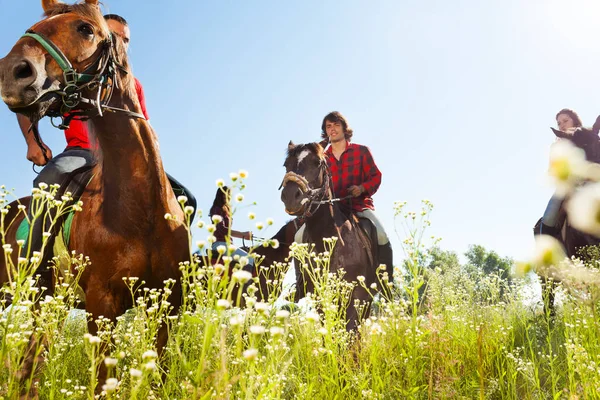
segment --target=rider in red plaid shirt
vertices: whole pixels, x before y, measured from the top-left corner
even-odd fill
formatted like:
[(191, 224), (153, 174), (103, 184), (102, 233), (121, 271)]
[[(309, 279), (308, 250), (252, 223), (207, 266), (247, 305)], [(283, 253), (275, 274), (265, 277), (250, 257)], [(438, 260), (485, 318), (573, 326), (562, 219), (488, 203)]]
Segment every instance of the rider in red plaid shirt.
[[(333, 182), (333, 189), (335, 197), (342, 198), (352, 194), (353, 198), (344, 201), (359, 217), (368, 218), (375, 226), (377, 230), (378, 251), (380, 264), (385, 264), (391, 281), (393, 277), (393, 253), (391, 244), (383, 226), (375, 214), (372, 196), (376, 193), (381, 183), (382, 174), (375, 163), (368, 147), (356, 144), (350, 142), (353, 135), (353, 131), (345, 118), (341, 113), (334, 111), (325, 116), (321, 126), (323, 139), (328, 139), (330, 146), (325, 150)], [(297, 234), (296, 241), (300, 243), (304, 229), (300, 229)]]

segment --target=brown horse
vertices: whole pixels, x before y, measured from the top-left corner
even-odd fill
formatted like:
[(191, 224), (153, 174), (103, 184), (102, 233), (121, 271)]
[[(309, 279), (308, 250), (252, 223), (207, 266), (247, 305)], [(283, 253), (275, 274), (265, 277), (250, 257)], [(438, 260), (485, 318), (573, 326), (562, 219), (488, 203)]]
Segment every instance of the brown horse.
[[(291, 141), (288, 146), (288, 153), (284, 165), (286, 169), (281, 197), (288, 214), (304, 216), (307, 242), (315, 245), (315, 251), (321, 253), (326, 250), (323, 242), (323, 238), (337, 237), (338, 239), (330, 259), (330, 271), (336, 271), (343, 268), (345, 272), (344, 278), (350, 282), (356, 282), (359, 276), (364, 277), (367, 287), (377, 282), (375, 259), (372, 253), (371, 240), (363, 233), (354, 216), (343, 213), (338, 204), (333, 198), (330, 172), (321, 145), (317, 143), (294, 145)], [(372, 297), (361, 285), (357, 285), (352, 292), (350, 301), (346, 311), (347, 330), (356, 330), (361, 316), (355, 306), (355, 300), (359, 300), (367, 305), (366, 310), (368, 316)], [(305, 277), (301, 268), (296, 268), (296, 302), (314, 289), (314, 283)]]
[[(82, 275), (80, 284), (86, 295), (86, 309), (93, 317), (88, 325), (90, 333), (98, 331), (94, 320), (101, 315), (113, 321), (134, 305), (123, 277), (139, 277), (149, 287), (162, 288), (166, 279), (176, 279), (170, 300), (176, 312), (181, 302), (179, 262), (190, 260), (187, 232), (183, 224), (184, 216), (164, 172), (155, 134), (147, 121), (139, 117), (141, 112), (124, 46), (118, 35), (111, 35), (96, 0), (87, 0), (83, 3), (67, 5), (55, 0), (42, 0), (45, 18), (31, 27), (26, 35), (19, 39), (6, 57), (0, 60), (0, 90), (3, 100), (13, 112), (23, 114), (36, 121), (47, 115), (62, 116), (68, 106), (69, 112), (87, 115), (90, 131), (94, 133), (98, 143), (97, 160), (93, 177), (81, 197), (84, 204), (83, 211), (76, 214), (72, 224), (69, 249), (90, 257), (91, 264)], [(164, 327), (159, 333), (157, 345), (160, 351), (166, 342), (168, 333)], [(8, 239), (14, 242), (14, 232), (10, 231)], [(174, 218), (164, 219), (168, 212)]]

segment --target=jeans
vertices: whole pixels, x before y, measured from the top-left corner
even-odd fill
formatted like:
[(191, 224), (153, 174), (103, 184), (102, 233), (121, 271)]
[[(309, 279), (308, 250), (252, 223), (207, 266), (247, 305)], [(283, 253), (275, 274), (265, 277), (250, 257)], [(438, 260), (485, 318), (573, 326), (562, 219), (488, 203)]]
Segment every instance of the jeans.
[[(252, 267), (254, 267), (254, 259), (253, 257), (249, 257), (247, 252), (239, 248), (236, 248), (231, 255), (231, 257), (237, 255), (241, 257), (246, 257), (248, 260), (248, 264)], [(218, 245), (219, 246), (224, 246), (227, 248), (228, 246), (226, 242), (222, 242), (218, 241), (212, 244), (212, 251), (216, 253)], [(227, 254), (227, 250), (226, 252), (223, 254)]]

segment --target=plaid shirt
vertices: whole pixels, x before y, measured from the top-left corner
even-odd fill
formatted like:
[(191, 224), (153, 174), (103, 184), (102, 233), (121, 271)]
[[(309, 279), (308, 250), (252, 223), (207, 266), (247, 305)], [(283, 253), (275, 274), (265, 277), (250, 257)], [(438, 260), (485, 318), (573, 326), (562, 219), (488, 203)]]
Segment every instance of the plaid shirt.
[(345, 203), (351, 207), (353, 211), (362, 211), (366, 209), (374, 210), (373, 200), (371, 196), (375, 194), (381, 183), (381, 179), (382, 175), (375, 163), (368, 147), (348, 142), (346, 148), (340, 157), (339, 161), (334, 157), (331, 145), (325, 152), (333, 181), (333, 190), (335, 196), (341, 198), (349, 195), (348, 188), (354, 185), (362, 185), (366, 191), (357, 197), (346, 200)]

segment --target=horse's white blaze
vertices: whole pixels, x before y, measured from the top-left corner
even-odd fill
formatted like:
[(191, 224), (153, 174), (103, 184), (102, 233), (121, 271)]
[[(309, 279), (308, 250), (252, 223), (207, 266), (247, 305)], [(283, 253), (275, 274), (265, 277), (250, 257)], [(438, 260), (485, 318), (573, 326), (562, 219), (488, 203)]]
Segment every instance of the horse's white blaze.
[(303, 150), (299, 155), (297, 161), (298, 166), (299, 166), (301, 162), (302, 162), (304, 158), (310, 154), (310, 151), (308, 150)]

